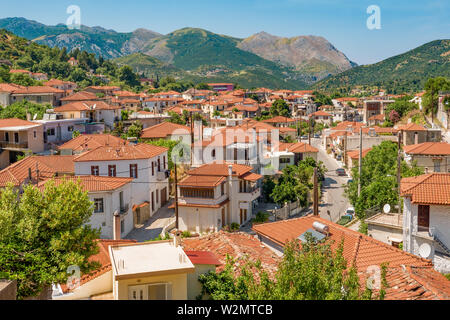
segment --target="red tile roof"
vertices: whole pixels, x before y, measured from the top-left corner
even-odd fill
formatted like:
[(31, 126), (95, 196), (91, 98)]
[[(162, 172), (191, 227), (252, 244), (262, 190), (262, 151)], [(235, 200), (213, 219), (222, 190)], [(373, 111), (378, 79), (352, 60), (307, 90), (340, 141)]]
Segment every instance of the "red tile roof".
[(296, 142), (298, 143), (279, 143), (279, 147), (278, 148), (280, 152), (287, 151), (295, 153), (318, 153), (319, 151), (318, 149), (306, 143), (300, 142)]
[(190, 134), (191, 131), (189, 127), (182, 125), (169, 122), (164, 122), (159, 124), (158, 124), (143, 130), (141, 138), (145, 139), (164, 138), (169, 137), (175, 133)]
[(83, 91), (81, 92), (75, 93), (67, 97), (60, 99), (62, 101), (81, 101), (96, 100), (100, 100), (95, 94), (88, 92)]
[(64, 106), (54, 108), (55, 113), (56, 112), (60, 112), (81, 111), (104, 110), (113, 110), (120, 109), (120, 106), (113, 106), (106, 103), (102, 101), (77, 101), (75, 102), (70, 103), (63, 105)]
[(185, 251), (186, 254), (194, 265), (212, 265), (219, 266), (222, 264), (214, 254), (214, 253), (207, 251)]
[(119, 146), (128, 144), (128, 141), (108, 134), (83, 134), (69, 141), (58, 147), (58, 150), (70, 149), (76, 152), (86, 151), (95, 149), (101, 146)]
[(427, 129), (423, 126), (413, 123), (409, 123), (409, 124), (401, 126), (400, 125), (397, 129), (399, 130), (408, 131), (426, 131)]
[(59, 93), (64, 93), (64, 91), (59, 89), (48, 86), (28, 86), (30, 87), (26, 87), (19, 89), (13, 90), (13, 94), (43, 94), (52, 93), (50, 94)]
[[(348, 157), (349, 157), (353, 160), (359, 160), (359, 150), (352, 150), (347, 152)], [(368, 149), (363, 149), (362, 154), (362, 158), (363, 158), (373, 149), (371, 148), (366, 148)]]
[(433, 173), (414, 177), (401, 179), (401, 196), (411, 198), (412, 202), (417, 204), (432, 205), (450, 205), (450, 173)]
[(74, 174), (74, 156), (30, 156), (19, 161), (0, 171), (0, 187), (4, 187), (10, 182), (15, 186), (21, 185), (29, 177), (29, 169), (31, 169), (31, 175), (34, 182), (36, 179), (36, 167), (39, 171), (39, 181), (47, 179), (59, 174)]
[(155, 157), (164, 153), (168, 151), (167, 148), (145, 144), (140, 143), (136, 145), (131, 144), (116, 147), (112, 146), (103, 146), (93, 150), (87, 152), (75, 157), (75, 162), (103, 161), (126, 160), (130, 160), (149, 159)]
[(318, 111), (313, 113), (309, 116), (311, 117), (316, 116), (323, 116), (332, 117), (332, 115), (326, 112), (322, 111)]
[(364, 287), (368, 275), (367, 270), (369, 266), (380, 266), (384, 263), (388, 263), (386, 276), (387, 286), (385, 300), (421, 300), (450, 299), (450, 281), (433, 269), (430, 260), (423, 259), (383, 243), (372, 238), (317, 217), (308, 216), (302, 218), (259, 225), (252, 227), (257, 233), (283, 246), (289, 241), (295, 239), (312, 227), (315, 221), (328, 225), (330, 229), (329, 240), (331, 240), (331, 249), (336, 249), (343, 239), (344, 249), (343, 254), (348, 264), (354, 264), (360, 278), (360, 282)]
[(37, 123), (24, 120), (15, 118), (10, 118), (8, 119), (0, 119), (0, 129), (3, 128), (17, 127), (34, 126), (39, 126), (39, 124)]
[(419, 144), (405, 146), (404, 145), (403, 150), (406, 154), (427, 155), (450, 155), (450, 144), (445, 142), (427, 142)]
[(230, 174), (228, 172), (228, 168), (230, 165), (232, 166), (233, 176), (241, 176), (245, 174), (250, 172), (253, 168), (249, 166), (239, 164), (223, 163), (213, 163), (209, 164), (206, 164), (198, 168), (193, 169), (187, 172), (189, 175), (204, 176), (221, 176), (226, 177)]
[(370, 237), (344, 227), (321, 218), (313, 216), (309, 216), (301, 218), (259, 225), (253, 227), (254, 231), (282, 246), (297, 238), (308, 230), (313, 228), (313, 222), (319, 222), (328, 226), (330, 230), (329, 240), (334, 241), (331, 248), (336, 249), (343, 239), (344, 241), (344, 250), (343, 254), (348, 263), (354, 263), (359, 272), (365, 272), (369, 266), (376, 265), (380, 266), (383, 262), (389, 262), (389, 267), (396, 267), (402, 265), (427, 266), (432, 267), (431, 260), (426, 260), (383, 243)]
[(270, 119), (263, 120), (260, 122), (269, 123), (283, 123), (296, 122), (296, 120), (291, 118), (281, 116), (277, 116)]
[(54, 181), (56, 185), (60, 185), (62, 183), (66, 181), (71, 181), (77, 183), (79, 182), (84, 191), (89, 192), (95, 192), (112, 191), (120, 188), (133, 181), (133, 178), (108, 177), (100, 176), (66, 176), (64, 177), (60, 177), (49, 179), (45, 181), (39, 183), (38, 186), (40, 189), (44, 189), (46, 185), (50, 180)]
[(216, 269), (221, 272), (226, 264), (227, 254), (239, 262), (247, 257), (254, 262), (260, 260), (263, 268), (271, 274), (275, 274), (278, 268), (278, 262), (282, 260), (272, 251), (255, 238), (247, 234), (241, 233), (227, 233), (221, 230), (220, 232), (209, 235), (203, 237), (183, 239), (182, 241), (182, 245), (185, 251), (195, 250), (208, 251), (213, 253), (221, 263), (221, 266)]

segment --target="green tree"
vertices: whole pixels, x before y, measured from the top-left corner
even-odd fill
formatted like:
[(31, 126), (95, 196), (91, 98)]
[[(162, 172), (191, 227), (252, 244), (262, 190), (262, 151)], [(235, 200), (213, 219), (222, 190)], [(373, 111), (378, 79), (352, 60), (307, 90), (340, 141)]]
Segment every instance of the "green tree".
[(88, 273), (97, 268), (97, 264), (89, 262), (88, 258), (97, 252), (97, 245), (95, 240), (99, 238), (99, 230), (94, 230), (87, 224), (92, 214), (93, 207), (86, 192), (82, 188), (80, 184), (69, 181), (57, 185), (50, 180), (43, 191), (31, 185), (25, 186), (22, 195), (10, 184), (0, 192), (0, 276), (12, 280), (17, 280), (18, 284), (17, 298), (21, 299), (25, 297), (38, 295), (44, 288), (54, 283), (64, 283), (68, 278), (67, 270), (69, 266), (77, 265), (82, 273)]
[(289, 105), (282, 99), (276, 99), (278, 100), (274, 101), (270, 110), (272, 117), (278, 116), (291, 117), (291, 113), (289, 107)]
[(450, 90), (450, 81), (443, 77), (438, 77), (436, 78), (431, 78), (426, 82), (425, 87), (426, 92), (423, 97), (423, 105), (427, 113), (431, 112), (434, 114), (437, 112), (439, 103), (439, 91), (446, 91)]
[[(359, 170), (357, 165), (352, 170), (353, 182), (350, 183), (346, 190), (346, 194), (355, 208), (356, 213), (360, 219), (364, 219), (366, 210), (374, 208), (381, 208), (386, 204), (390, 204), (392, 207), (398, 204), (397, 165), (398, 145), (391, 141), (383, 141), (380, 145), (374, 146), (370, 152), (363, 158), (361, 181), (361, 194), (358, 198), (358, 192)], [(414, 164), (410, 166), (404, 161), (402, 161), (402, 177), (407, 177), (416, 176), (422, 174), (423, 170)]]
[(127, 133), (127, 137), (130, 138), (140, 138), (140, 137), (142, 134), (143, 129), (143, 125), (140, 121), (136, 121), (128, 128)]
[(32, 103), (26, 100), (21, 100), (23, 101), (16, 102), (6, 107), (0, 109), (0, 118), (3, 119), (14, 118), (18, 118), (23, 120), (27, 120), (27, 114), (28, 112), (33, 119), (36, 114), (36, 119), (38, 120), (42, 119), (47, 109), (51, 109), (52, 108), (49, 104), (45, 105)]
[(211, 90), (211, 87), (206, 83), (200, 83), (198, 84), (194, 87), (198, 90)]
[(122, 66), (118, 71), (118, 77), (119, 81), (123, 81), (123, 82), (131, 87), (135, 87), (140, 85), (139, 77), (135, 74), (130, 66)]
[(151, 141), (146, 141), (147, 144), (168, 148), (168, 156), (169, 170), (172, 170), (174, 167), (174, 165), (172, 161), (172, 152), (173, 148), (179, 144), (181, 142), (172, 140), (159, 139), (161, 140)]

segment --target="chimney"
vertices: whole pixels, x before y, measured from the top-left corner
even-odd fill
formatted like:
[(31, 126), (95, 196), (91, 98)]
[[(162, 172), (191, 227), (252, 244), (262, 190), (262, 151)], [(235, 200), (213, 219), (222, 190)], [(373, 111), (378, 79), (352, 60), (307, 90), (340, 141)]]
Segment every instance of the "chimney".
[(181, 234), (182, 234), (181, 232), (177, 230), (174, 235), (173, 242), (175, 247), (177, 247), (181, 246)]
[(414, 142), (415, 140), (414, 144), (419, 144), (419, 139), (418, 132), (415, 132), (414, 137)]
[(233, 167), (234, 166), (230, 165), (228, 167), (228, 174), (231, 179), (233, 172)]
[(116, 211), (114, 212), (113, 231), (113, 236), (114, 240), (121, 240), (121, 219), (120, 215), (118, 211)]

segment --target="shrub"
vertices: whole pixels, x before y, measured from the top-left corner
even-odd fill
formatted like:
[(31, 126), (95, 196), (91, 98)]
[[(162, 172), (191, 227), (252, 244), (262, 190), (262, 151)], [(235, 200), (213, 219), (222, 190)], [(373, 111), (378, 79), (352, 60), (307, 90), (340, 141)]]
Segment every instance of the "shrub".
[(191, 233), (188, 231), (184, 231), (181, 236), (183, 238), (188, 238), (192, 237)]
[(269, 218), (269, 214), (261, 211), (259, 211), (256, 215), (255, 219), (253, 219), (253, 222), (256, 223), (263, 223), (267, 222)]
[(337, 222), (339, 225), (343, 225), (343, 226), (349, 223), (352, 220), (348, 217), (345, 216), (343, 217)]
[(240, 229), (240, 225), (239, 224), (234, 222), (234, 223), (231, 224), (230, 229), (233, 233), (233, 231), (238, 231)]

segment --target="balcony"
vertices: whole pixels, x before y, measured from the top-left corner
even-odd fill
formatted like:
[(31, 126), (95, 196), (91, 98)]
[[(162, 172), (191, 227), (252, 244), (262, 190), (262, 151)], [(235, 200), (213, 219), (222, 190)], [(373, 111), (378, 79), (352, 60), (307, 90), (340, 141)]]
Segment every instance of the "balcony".
[(4, 149), (28, 149), (28, 143), (26, 142), (19, 143), (7, 141), (0, 141), (0, 147)]
[(241, 190), (240, 191), (238, 194), (238, 200), (241, 201), (246, 201), (250, 202), (255, 200), (261, 196), (261, 189), (256, 187), (252, 188), (249, 188)]

